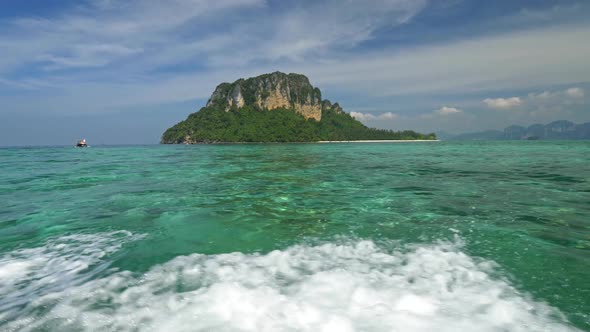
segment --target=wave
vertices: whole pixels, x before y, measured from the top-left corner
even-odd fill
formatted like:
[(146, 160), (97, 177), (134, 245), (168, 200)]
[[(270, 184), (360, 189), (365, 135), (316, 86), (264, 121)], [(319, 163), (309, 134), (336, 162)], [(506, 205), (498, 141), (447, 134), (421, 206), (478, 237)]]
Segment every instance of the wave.
[(559, 311), (518, 291), (505, 280), (496, 276), (498, 268), (495, 263), (470, 257), (461, 251), (461, 245), (456, 243), (440, 243), (418, 246), (380, 245), (366, 240), (345, 240), (317, 245), (299, 245), (265, 254), (246, 254), (240, 253), (180, 256), (166, 263), (155, 266), (143, 275), (121, 270), (100, 278), (98, 272), (108, 268), (108, 256), (119, 250), (123, 244), (141, 237), (130, 233), (116, 233), (62, 237), (38, 248), (20, 250), (0, 257), (0, 328), (9, 331), (55, 330), (164, 331), (414, 331), (457, 331), (466, 330), (489, 331), (574, 331)]

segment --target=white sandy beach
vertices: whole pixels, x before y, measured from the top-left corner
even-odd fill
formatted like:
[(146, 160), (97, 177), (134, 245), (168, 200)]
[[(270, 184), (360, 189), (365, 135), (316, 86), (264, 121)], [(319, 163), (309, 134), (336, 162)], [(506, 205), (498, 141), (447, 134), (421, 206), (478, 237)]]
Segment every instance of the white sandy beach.
[(318, 143), (403, 143), (422, 142), (440, 142), (440, 140), (355, 140), (353, 141), (318, 141)]

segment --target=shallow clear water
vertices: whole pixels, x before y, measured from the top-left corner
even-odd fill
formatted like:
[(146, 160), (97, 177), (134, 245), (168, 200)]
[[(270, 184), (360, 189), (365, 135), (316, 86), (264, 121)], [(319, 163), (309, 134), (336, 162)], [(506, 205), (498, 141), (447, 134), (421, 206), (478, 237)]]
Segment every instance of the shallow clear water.
[(445, 331), (468, 330), (491, 331), (590, 330), (590, 142), (532, 142), (488, 142), (226, 145), (0, 149), (0, 330), (68, 331), (81, 330), (135, 330), (370, 331)]

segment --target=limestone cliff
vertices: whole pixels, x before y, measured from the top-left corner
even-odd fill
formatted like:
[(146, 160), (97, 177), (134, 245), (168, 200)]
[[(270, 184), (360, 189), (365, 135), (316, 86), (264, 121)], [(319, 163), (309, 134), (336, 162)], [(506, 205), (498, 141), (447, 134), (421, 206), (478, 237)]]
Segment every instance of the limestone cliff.
[(247, 79), (240, 79), (232, 83), (223, 83), (217, 86), (208, 102), (207, 107), (217, 105), (228, 111), (233, 108), (239, 109), (246, 105), (254, 106), (262, 110), (270, 110), (282, 108), (291, 109), (309, 119), (321, 120), (323, 111), (330, 109), (342, 113), (342, 108), (336, 103), (332, 105), (330, 101), (321, 99), (321, 93), (318, 88), (313, 87), (306, 76), (299, 74), (287, 74), (279, 72), (275, 72)]

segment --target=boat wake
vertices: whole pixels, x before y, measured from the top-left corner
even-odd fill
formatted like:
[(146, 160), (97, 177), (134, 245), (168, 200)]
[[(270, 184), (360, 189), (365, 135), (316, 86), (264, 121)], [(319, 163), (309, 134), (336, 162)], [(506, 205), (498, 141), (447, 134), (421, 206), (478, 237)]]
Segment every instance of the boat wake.
[(369, 241), (350, 240), (316, 245), (300, 245), (264, 254), (246, 254), (240, 253), (181, 256), (163, 264), (152, 267), (147, 273), (137, 274), (127, 271), (107, 273), (108, 260), (124, 243), (138, 239), (139, 235), (118, 232), (106, 234), (71, 236), (58, 239), (42, 247), (15, 251), (0, 258), (0, 329), (4, 331), (64, 330), (219, 331), (539, 331), (574, 331), (558, 311), (519, 292), (505, 280), (496, 276), (498, 268), (493, 262), (473, 258), (462, 252), (460, 244), (440, 243), (424, 246), (382, 246)]

